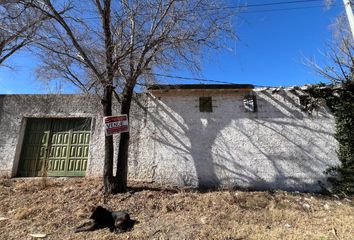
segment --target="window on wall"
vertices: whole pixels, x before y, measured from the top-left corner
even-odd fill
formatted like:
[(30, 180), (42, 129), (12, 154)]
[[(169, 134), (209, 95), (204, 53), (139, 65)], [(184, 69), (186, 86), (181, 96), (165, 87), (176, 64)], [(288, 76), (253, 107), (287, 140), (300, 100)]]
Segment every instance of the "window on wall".
[(248, 112), (257, 112), (257, 101), (256, 96), (255, 94), (251, 92), (252, 93), (247, 94), (244, 98), (243, 100), (244, 106), (245, 111)]
[(212, 97), (200, 97), (199, 100), (199, 108), (200, 112), (212, 112)]

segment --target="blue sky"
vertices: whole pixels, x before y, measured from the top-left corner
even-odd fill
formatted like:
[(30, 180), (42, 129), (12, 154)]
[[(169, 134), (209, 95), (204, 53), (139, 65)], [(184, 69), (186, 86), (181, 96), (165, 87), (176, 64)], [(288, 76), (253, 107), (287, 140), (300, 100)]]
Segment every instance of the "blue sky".
[[(331, 41), (330, 25), (336, 17), (344, 11), (342, 0), (335, 0), (335, 5), (328, 10), (320, 6), (322, 2), (306, 2), (293, 4), (256, 7), (249, 8), (234, 19), (234, 24), (239, 40), (230, 43), (230, 50), (225, 50), (208, 54), (203, 57), (203, 71), (197, 76), (184, 71), (173, 72), (172, 75), (210, 79), (233, 83), (248, 83), (261, 86), (280, 86), (303, 85), (309, 83), (315, 83), (326, 81), (304, 64), (304, 58), (315, 58), (320, 64), (323, 59), (321, 53), (325, 48), (326, 43)], [(0, 68), (0, 94), (17, 93), (46, 93), (51, 91), (35, 78), (34, 69), (38, 61), (28, 53), (16, 54), (8, 63), (12, 65), (14, 70)], [(253, 0), (243, 1), (229, 0), (230, 5), (245, 4), (259, 4), (279, 2), (289, 2), (285, 0)], [(177, 80), (165, 78), (161, 78), (161, 83), (203, 83), (195, 80)], [(64, 87), (64, 92), (69, 93), (77, 91), (74, 87)]]

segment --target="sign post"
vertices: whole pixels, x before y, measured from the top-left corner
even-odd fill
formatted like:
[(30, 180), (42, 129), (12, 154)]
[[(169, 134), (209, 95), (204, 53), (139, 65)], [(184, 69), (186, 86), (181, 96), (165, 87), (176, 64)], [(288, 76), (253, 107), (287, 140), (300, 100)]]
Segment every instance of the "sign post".
[(111, 116), (105, 117), (103, 119), (104, 121), (105, 135), (108, 136), (119, 133), (128, 132), (129, 130), (128, 117), (125, 113), (124, 115), (115, 116)]

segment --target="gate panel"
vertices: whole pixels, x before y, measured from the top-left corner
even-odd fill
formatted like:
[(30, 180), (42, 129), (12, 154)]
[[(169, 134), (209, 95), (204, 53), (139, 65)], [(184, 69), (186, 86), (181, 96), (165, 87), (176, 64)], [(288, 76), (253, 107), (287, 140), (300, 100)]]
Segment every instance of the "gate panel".
[(26, 127), (26, 130), (23, 142), (21, 157), (18, 174), (19, 176), (30, 177), (39, 176), (41, 173), (42, 167), (45, 160), (47, 152), (46, 152), (48, 144), (50, 132), (51, 121), (47, 119), (28, 119)]
[(29, 119), (25, 137), (19, 170), (19, 176), (85, 176), (85, 172), (87, 167), (88, 153), (90, 137), (90, 120), (86, 119)]

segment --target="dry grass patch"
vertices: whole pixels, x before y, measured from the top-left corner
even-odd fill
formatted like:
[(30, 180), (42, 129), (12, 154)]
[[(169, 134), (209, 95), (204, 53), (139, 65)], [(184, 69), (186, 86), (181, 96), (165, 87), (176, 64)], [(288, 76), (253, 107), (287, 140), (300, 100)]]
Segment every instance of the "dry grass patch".
[(32, 218), (41, 210), (34, 207), (24, 207), (16, 209), (14, 215), (13, 214), (13, 219), (17, 220), (21, 220), (28, 219), (32, 217)]
[[(312, 194), (298, 194), (283, 192), (262, 192), (218, 191), (202, 193), (190, 190), (167, 189), (154, 185), (130, 182), (133, 191), (108, 197), (103, 197), (101, 180), (77, 178), (65, 179), (53, 179), (49, 178), (44, 188), (40, 179), (0, 179), (0, 216), (7, 219), (0, 221), (0, 239), (31, 239), (28, 234), (33, 233), (47, 233), (46, 239), (220, 239), (224, 240), (243, 239), (354, 239), (354, 207), (352, 198), (340, 199)], [(108, 229), (99, 230), (94, 232), (74, 233), (73, 228), (86, 221), (92, 208), (98, 204), (113, 210), (128, 210), (132, 218), (139, 221), (132, 231), (120, 234), (110, 233)]]

